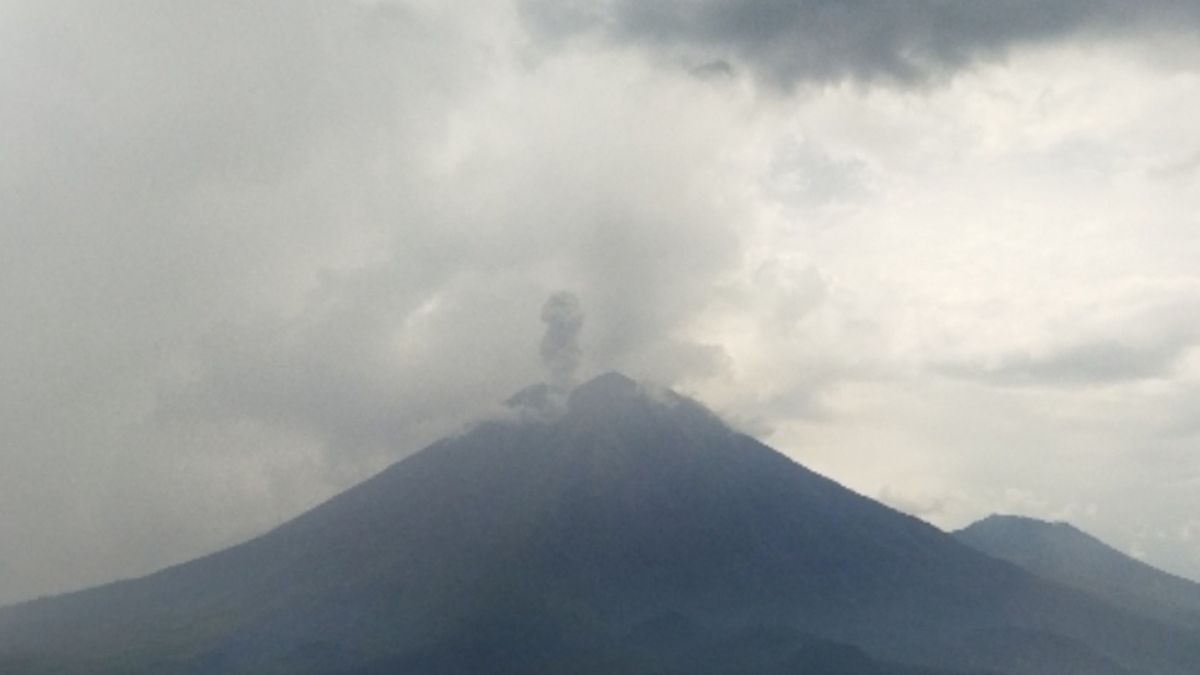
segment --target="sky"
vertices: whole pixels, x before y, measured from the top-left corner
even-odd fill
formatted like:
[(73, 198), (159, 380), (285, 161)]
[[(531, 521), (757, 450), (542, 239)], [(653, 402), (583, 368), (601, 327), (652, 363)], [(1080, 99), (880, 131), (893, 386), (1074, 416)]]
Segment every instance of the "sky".
[(1067, 521), (1171, 572), (1200, 579), (1200, 132), (1200, 5), (1190, 1), (702, 0), (497, 0), (483, 4), (418, 0), (113, 0), (0, 0), (0, 602), (11, 602), (149, 572), (243, 540), (280, 523), (488, 412), (525, 385), (616, 370), (693, 395), (735, 425), (855, 490), (949, 530), (996, 511)]

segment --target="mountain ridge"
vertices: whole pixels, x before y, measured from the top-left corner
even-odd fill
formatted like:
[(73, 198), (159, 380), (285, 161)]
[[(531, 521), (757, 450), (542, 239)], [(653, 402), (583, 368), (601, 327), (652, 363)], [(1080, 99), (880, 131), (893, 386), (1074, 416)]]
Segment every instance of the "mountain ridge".
[(1015, 564), (1047, 579), (1082, 590), (1117, 605), (1164, 621), (1181, 623), (1200, 628), (1200, 583), (1155, 568), (1122, 552), (1067, 522), (1050, 522), (1023, 516), (994, 514), (953, 533), (955, 537), (985, 553)]
[[(512, 411), (426, 448), (296, 518), (244, 544), (138, 579), (0, 611), (0, 657), (28, 659), (65, 672), (259, 673), (478, 672), (768, 673), (807, 672), (802, 660), (817, 654), (835, 674), (833, 662), (878, 664), (882, 672), (997, 673), (1016, 675), (1196, 675), (1189, 665), (1200, 662), (1198, 634), (1127, 614), (978, 552), (930, 525), (854, 493), (728, 426), (697, 402), (617, 375), (603, 375), (571, 391), (510, 398)], [(691, 655), (708, 653), (714, 644), (728, 646), (722, 658), (696, 664)]]

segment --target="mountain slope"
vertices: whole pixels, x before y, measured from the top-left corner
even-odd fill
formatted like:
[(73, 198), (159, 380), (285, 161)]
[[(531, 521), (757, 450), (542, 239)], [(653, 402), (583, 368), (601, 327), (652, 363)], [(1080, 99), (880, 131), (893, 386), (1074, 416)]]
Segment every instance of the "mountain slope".
[(443, 440), (277, 529), (240, 546), (139, 579), (0, 611), (0, 658), (18, 672), (295, 673), (825, 673), (1003, 672), (1012, 675), (1197, 675), (1200, 634), (1127, 614), (989, 557), (924, 524), (845, 489), (726, 426), (696, 403), (610, 373), (576, 389), (564, 403), (542, 388), (514, 397), (511, 418), (487, 422), (460, 436)]
[(1115, 604), (1164, 621), (1200, 628), (1200, 584), (1164, 572), (1131, 557), (1066, 523), (1052, 523), (1024, 517), (993, 515), (954, 533), (959, 540), (987, 554), (1011, 562), (1044, 578), (1083, 590)]

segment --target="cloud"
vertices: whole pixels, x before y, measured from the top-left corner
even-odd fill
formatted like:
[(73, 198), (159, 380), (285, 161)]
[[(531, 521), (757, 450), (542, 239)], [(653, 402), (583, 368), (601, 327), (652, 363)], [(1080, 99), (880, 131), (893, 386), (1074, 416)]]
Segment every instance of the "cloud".
[(1119, 36), (1155, 31), (1192, 31), (1200, 21), (1200, 8), (1186, 0), (1154, 0), (1133, 5), (1115, 0), (958, 2), (942, 0), (885, 0), (849, 3), (839, 0), (697, 0), (614, 0), (602, 4), (529, 0), (523, 4), (532, 25), (551, 41), (595, 31), (614, 41), (641, 46), (699, 64), (719, 62), (744, 66), (764, 81), (786, 89), (805, 82), (835, 82), (843, 80), (918, 85), (938, 80), (981, 61), (1003, 58), (1014, 47), (1082, 36)]
[(1200, 340), (1200, 327), (1193, 318), (1198, 302), (1193, 284), (1186, 284), (1181, 288), (1134, 288), (1133, 295), (1120, 302), (1114, 292), (1104, 315), (1079, 318), (1071, 331), (1062, 320), (1053, 322), (1047, 332), (1052, 336), (1044, 344), (1021, 350), (1006, 351), (987, 357), (937, 363), (933, 369), (944, 375), (1004, 386), (1090, 386), (1169, 378)]
[(985, 365), (969, 364), (952, 364), (939, 367), (940, 372), (955, 377), (974, 378), (1000, 385), (1044, 385), (1063, 386), (1097, 384), (1165, 377), (1191, 346), (1191, 341), (1148, 345), (1133, 345), (1111, 340), (1098, 340), (1073, 344), (1049, 353), (1034, 355), (1024, 352), (1004, 355), (994, 362)]
[[(563, 67), (532, 72), (516, 69), (456, 102), (457, 128), (447, 130), (445, 153), (393, 173), (393, 181), (365, 193), (367, 198), (386, 199), (376, 216), (389, 221), (366, 262), (310, 270), (307, 290), (292, 303), (272, 305), (206, 326), (202, 341), (190, 346), (180, 376), (165, 385), (160, 419), (183, 423), (188, 416), (208, 420), (252, 419), (322, 437), (337, 457), (389, 456), (416, 449), (403, 430), (444, 428), (539, 378), (539, 307), (548, 323), (541, 356), (561, 385), (581, 369), (622, 369), (667, 383), (719, 360), (719, 354), (675, 333), (708, 303), (713, 280), (737, 259), (737, 236), (730, 228), (730, 195), (714, 174), (712, 153), (732, 130), (701, 112), (678, 124), (675, 83), (649, 76), (641, 100), (659, 100), (663, 109), (651, 113), (631, 102), (613, 103), (597, 91), (580, 87), (574, 96), (547, 96), (575, 86), (577, 74), (605, 75), (590, 58)], [(406, 144), (375, 149), (362, 163), (395, 162), (410, 149)], [(546, 295), (561, 285), (578, 291), (555, 297), (543, 308)], [(580, 335), (582, 305), (588, 306), (588, 335)], [(726, 104), (713, 97), (718, 115)], [(708, 150), (701, 139), (717, 141)]]
[(1200, 151), (1194, 151), (1180, 156), (1176, 156), (1147, 170), (1148, 176), (1156, 180), (1181, 180), (1186, 179), (1194, 175), (1200, 167)]
[(913, 493), (901, 488), (886, 484), (875, 496), (879, 501), (905, 513), (926, 519), (931, 518), (943, 513), (947, 508), (948, 502), (952, 499), (951, 495), (928, 493)]
[[(462, 5), (432, 2), (336, 1), (47, 3), (0, 1), (0, 193), (0, 295), (7, 330), (0, 331), (0, 466), (0, 601), (146, 572), (236, 541), (278, 523), (449, 431), (543, 376), (541, 310), (549, 294), (569, 288), (588, 315), (578, 339), (578, 375), (611, 368), (689, 391), (806, 462), (869, 494), (954, 495), (937, 517), (958, 518), (969, 508), (955, 495), (994, 483), (1082, 493), (1123, 480), (1152, 496), (1117, 495), (1140, 512), (1186, 510), (1195, 485), (1162, 487), (1161, 475), (1189, 465), (1186, 440), (1151, 437), (1160, 399), (1140, 394), (1145, 373), (1175, 383), (1189, 372), (1189, 304), (1165, 312), (1095, 311), (1173, 295), (1154, 286), (1130, 303), (1106, 283), (1194, 276), (1196, 193), (1184, 179), (1138, 183), (1194, 146), (1189, 77), (1160, 78), (1119, 51), (1063, 57), (1017, 47), (1062, 36), (1131, 35), (1191, 14), (1168, 3), (1125, 5), (1132, 19), (1111, 29), (1114, 4), (1031, 4), (1013, 15), (979, 4), (562, 3)], [(763, 97), (743, 82), (748, 75), (781, 86), (849, 79), (865, 86), (815, 88), (802, 97)], [(976, 387), (1002, 364), (1018, 379), (1071, 379), (1072, 387)], [(969, 76), (916, 96), (895, 86), (931, 82), (985, 61)], [(1133, 481), (1131, 447), (1154, 454), (1153, 472)], [(930, 377), (928, 364), (952, 360), (971, 370), (960, 378)], [(1111, 494), (1065, 495), (1062, 501), (1113, 503)], [(1062, 152), (1082, 137), (1087, 154)]]
[[(424, 27), (387, 6), (277, 2), (246, 4), (124, 1), (101, 8), (90, 3), (6, 2), (0, 10), (0, 131), (6, 151), (0, 159), (0, 190), (5, 196), (5, 217), (0, 229), (0, 298), (11, 330), (0, 335), (4, 380), (0, 385), (0, 424), (5, 428), (0, 495), (1, 600), (108, 579), (179, 559), (263, 526), (326, 493), (340, 481), (324, 470), (308, 439), (290, 430), (248, 421), (237, 434), (226, 428), (160, 429), (154, 420), (160, 390), (199, 367), (191, 361), (202, 337), (301, 302), (321, 268), (357, 264), (377, 233), (364, 186), (376, 181), (371, 149), (385, 141), (401, 143), (414, 158), (445, 121), (441, 97), (457, 90), (464, 60), (445, 60), (437, 83), (428, 79), (434, 55)], [(277, 486), (280, 473), (294, 475), (295, 486)], [(425, 91), (423, 100), (399, 92)], [(191, 499), (188, 511), (174, 504)]]
[[(388, 2), (157, 3), (129, 1), (99, 10), (88, 3), (5, 3), (0, 33), (0, 136), (5, 218), (0, 230), (0, 295), (11, 330), (0, 333), (0, 423), (7, 435), (0, 453), (0, 602), (150, 571), (261, 531), (429, 442), (541, 377), (539, 308), (554, 289), (572, 288), (589, 314), (584, 357), (576, 363), (569, 338), (552, 359), (560, 372), (618, 368), (662, 383), (723, 367), (720, 349), (697, 341), (685, 329), (711, 301), (711, 289), (739, 258), (739, 225), (752, 222), (743, 188), (754, 181), (728, 150), (742, 142), (736, 123), (744, 104), (638, 61), (581, 53), (532, 66), (517, 51), (521, 31), (505, 5), (475, 11)], [(610, 82), (621, 82), (628, 96), (611, 97)]]

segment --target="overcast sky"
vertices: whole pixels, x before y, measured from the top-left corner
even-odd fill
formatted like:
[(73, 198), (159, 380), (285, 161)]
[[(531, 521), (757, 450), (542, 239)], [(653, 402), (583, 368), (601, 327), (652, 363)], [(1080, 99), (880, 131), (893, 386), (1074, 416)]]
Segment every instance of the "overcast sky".
[(788, 2), (781, 0), (440, 1), (0, 0), (0, 603), (136, 575), (231, 544), (275, 525), (468, 422), (523, 386), (550, 376), (540, 362), (546, 298), (571, 327), (583, 316), (577, 359), (584, 374), (616, 369), (691, 393), (743, 429), (856, 490), (950, 529), (995, 511), (1068, 520), (1165, 569), (1200, 579), (1200, 124), (1200, 4), (1186, 0)]

